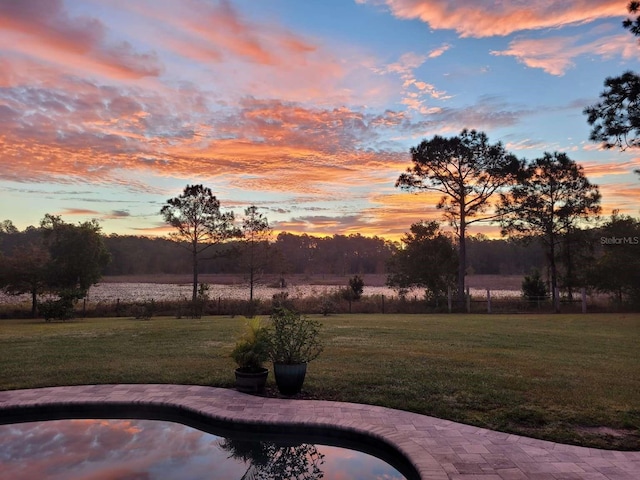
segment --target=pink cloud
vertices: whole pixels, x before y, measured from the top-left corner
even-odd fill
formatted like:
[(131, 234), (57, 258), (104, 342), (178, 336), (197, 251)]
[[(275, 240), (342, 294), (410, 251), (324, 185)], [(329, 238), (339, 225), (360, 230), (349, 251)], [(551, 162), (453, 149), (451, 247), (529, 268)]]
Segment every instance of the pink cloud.
[(492, 55), (505, 56), (512, 56), (522, 63), (532, 68), (539, 68), (552, 75), (561, 76), (574, 65), (573, 58), (584, 55), (597, 55), (608, 58), (622, 54), (625, 59), (637, 54), (637, 46), (631, 49), (627, 36), (619, 35), (600, 38), (595, 41), (584, 44), (579, 44), (579, 37), (557, 37), (542, 39), (520, 39), (510, 42), (508, 49), (500, 51), (492, 51)]
[[(487, 0), (480, 0), (473, 2), (452, 2), (448, 0), (383, 0), (394, 16), (404, 19), (418, 19), (428, 24), (433, 29), (453, 29), (463, 37), (505, 36), (518, 31), (550, 28), (587, 23), (600, 18), (621, 17), (626, 15), (626, 5), (618, 0), (579, 0), (571, 2), (560, 0), (521, 2), (514, 2)], [(378, 0), (359, 0), (359, 3), (374, 3)]]
[(427, 106), (427, 98), (443, 100), (450, 98), (445, 91), (440, 91), (433, 85), (417, 79), (415, 70), (424, 64), (427, 59), (436, 58), (444, 53), (450, 46), (444, 45), (426, 55), (419, 55), (412, 52), (406, 53), (401, 56), (397, 62), (389, 64), (382, 68), (373, 69), (378, 73), (384, 75), (390, 74), (397, 75), (402, 82), (402, 98), (401, 103), (405, 105), (411, 110), (424, 114), (432, 113), (433, 109)]
[(612, 163), (606, 163), (595, 161), (585, 161), (580, 163), (584, 168), (585, 174), (590, 178), (597, 178), (612, 175), (628, 175), (635, 170), (640, 168), (640, 158), (636, 158), (628, 161)]
[(140, 78), (146, 76), (156, 76), (160, 74), (161, 67), (156, 56), (150, 53), (140, 54), (127, 42), (112, 43), (107, 40), (107, 29), (101, 21), (88, 17), (71, 17), (60, 0), (22, 0), (18, 2), (0, 2), (0, 38), (3, 42), (3, 49), (34, 57), (39, 61), (58, 64), (64, 66), (84, 70), (96, 69), (99, 73), (119, 78)]

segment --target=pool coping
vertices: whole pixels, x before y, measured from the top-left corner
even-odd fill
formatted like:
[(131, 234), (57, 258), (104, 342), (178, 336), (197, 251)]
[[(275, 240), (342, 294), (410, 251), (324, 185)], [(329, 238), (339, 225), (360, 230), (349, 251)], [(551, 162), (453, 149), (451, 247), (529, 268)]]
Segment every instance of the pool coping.
[(340, 431), (370, 437), (391, 446), (407, 458), (423, 480), (635, 480), (640, 472), (640, 452), (611, 451), (567, 445), (498, 432), (414, 413), (377, 406), (331, 401), (273, 398), (244, 394), (231, 389), (192, 385), (158, 384), (103, 384), (0, 391), (0, 416), (15, 412), (58, 407), (72, 408), (84, 405), (117, 406), (132, 405), (172, 409), (214, 421), (286, 429), (302, 432), (306, 429), (316, 432)]

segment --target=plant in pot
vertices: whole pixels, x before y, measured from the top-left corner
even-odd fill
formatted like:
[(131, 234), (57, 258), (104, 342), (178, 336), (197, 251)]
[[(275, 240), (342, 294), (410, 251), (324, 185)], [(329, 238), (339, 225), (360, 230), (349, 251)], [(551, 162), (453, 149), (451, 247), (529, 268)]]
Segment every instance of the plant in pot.
[(236, 386), (239, 391), (250, 393), (259, 393), (263, 391), (265, 386), (268, 374), (268, 369), (264, 367), (264, 363), (269, 359), (269, 333), (267, 328), (258, 317), (247, 320), (243, 334), (238, 339), (231, 355), (238, 367), (235, 371), (236, 381)]
[(281, 394), (289, 396), (294, 395), (300, 392), (306, 375), (307, 363), (317, 358), (323, 350), (323, 346), (320, 337), (321, 324), (298, 313), (284, 308), (276, 308), (271, 316), (271, 325), (269, 329), (269, 354), (274, 366), (274, 373), (278, 389)]

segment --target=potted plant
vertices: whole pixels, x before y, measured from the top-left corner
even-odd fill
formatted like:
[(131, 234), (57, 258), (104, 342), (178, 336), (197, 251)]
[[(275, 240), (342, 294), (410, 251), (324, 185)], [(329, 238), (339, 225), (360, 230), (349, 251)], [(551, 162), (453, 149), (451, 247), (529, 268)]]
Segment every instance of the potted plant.
[(269, 354), (274, 366), (274, 374), (279, 391), (284, 395), (294, 395), (300, 392), (306, 375), (307, 363), (317, 358), (324, 349), (320, 337), (320, 323), (303, 316), (296, 312), (282, 308), (276, 308), (271, 316), (271, 326), (269, 330)]
[(267, 329), (258, 317), (246, 320), (244, 332), (238, 339), (231, 355), (238, 367), (235, 371), (237, 389), (243, 392), (250, 393), (259, 393), (263, 391), (265, 386), (268, 374), (268, 369), (264, 367), (264, 363), (269, 359), (269, 334)]

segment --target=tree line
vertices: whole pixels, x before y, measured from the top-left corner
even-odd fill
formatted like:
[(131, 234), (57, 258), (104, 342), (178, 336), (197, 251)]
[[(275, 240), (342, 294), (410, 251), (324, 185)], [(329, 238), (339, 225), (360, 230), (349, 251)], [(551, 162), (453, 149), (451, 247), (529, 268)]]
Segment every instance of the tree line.
[[(444, 277), (454, 278), (457, 270), (457, 255), (455, 238), (440, 230), (438, 222), (414, 224), (402, 242), (392, 242), (379, 237), (368, 237), (357, 234), (319, 237), (303, 234), (281, 233), (270, 240), (268, 250), (261, 253), (261, 264), (254, 263), (254, 280), (259, 282), (261, 274), (286, 278), (289, 274), (359, 276), (363, 278), (371, 274), (388, 275), (390, 285), (401, 288), (400, 275), (406, 276), (405, 286), (424, 286), (429, 296), (445, 294), (448, 283), (442, 288), (427, 288), (428, 280), (422, 282), (421, 276), (430, 275), (446, 265)], [(560, 239), (556, 255), (560, 263), (559, 288), (567, 294), (585, 286), (613, 295), (621, 302), (634, 296), (634, 286), (640, 285), (640, 246), (633, 242), (640, 237), (639, 220), (626, 216), (615, 214), (597, 227), (576, 230)], [(167, 238), (120, 235), (103, 235), (95, 221), (71, 226), (87, 233), (98, 234), (104, 247), (96, 250), (107, 253), (108, 264), (100, 254), (100, 268), (91, 275), (82, 274), (84, 284), (103, 275), (139, 275), (190, 274), (192, 269), (190, 252)], [(47, 265), (52, 254), (45, 240), (49, 227), (28, 227), (21, 232), (9, 221), (0, 223), (0, 271), (4, 290), (10, 293), (41, 293), (54, 287), (47, 287), (44, 273), (55, 271), (53, 264)], [(515, 239), (491, 239), (481, 234), (467, 237), (467, 274), (526, 275), (538, 270), (544, 279), (548, 278), (544, 243), (538, 238), (532, 238), (527, 242)], [(250, 273), (238, 239), (213, 247), (211, 252), (199, 263), (199, 272), (206, 274), (230, 274), (246, 277), (248, 284)], [(441, 236), (450, 252), (449, 263), (431, 259), (439, 250), (428, 241), (436, 233)], [(397, 262), (405, 261), (405, 271), (397, 270)], [(69, 252), (77, 252), (79, 245), (67, 247)], [(70, 262), (77, 256), (69, 254), (65, 262)], [(86, 268), (91, 264), (85, 259), (82, 263)], [(423, 258), (415, 257), (421, 249)], [(63, 261), (57, 260), (58, 270)]]
[[(270, 275), (339, 275), (346, 276), (374, 274), (387, 274), (389, 260), (402, 246), (398, 243), (375, 236), (370, 237), (357, 234), (346, 235), (318, 236), (282, 232), (271, 239), (268, 251), (259, 272)], [(189, 251), (178, 246), (170, 238), (111, 234), (99, 234), (110, 259), (100, 270), (102, 275), (110, 276), (157, 275), (170, 274), (190, 274), (192, 265)], [(506, 239), (491, 239), (481, 234), (468, 238), (469, 265), (468, 274), (523, 275), (533, 268), (544, 268), (544, 259), (541, 248), (536, 245), (526, 245)], [(44, 232), (40, 226), (32, 226), (19, 231), (11, 221), (5, 220), (0, 227), (0, 257), (6, 261), (15, 256), (32, 257), (36, 263), (44, 260), (33, 251), (33, 246), (41, 243)], [(217, 246), (199, 263), (199, 272), (205, 274), (227, 274), (242, 275), (247, 274), (245, 265), (238, 261), (240, 255), (239, 242), (235, 240)]]

